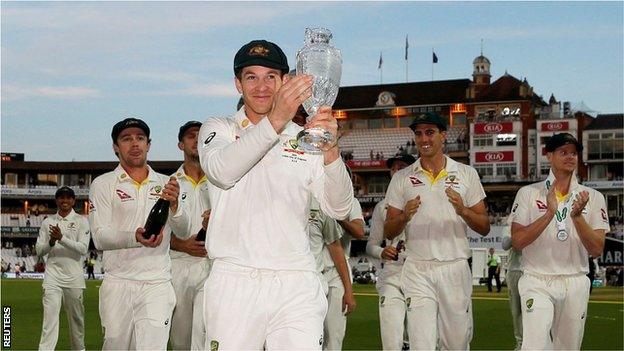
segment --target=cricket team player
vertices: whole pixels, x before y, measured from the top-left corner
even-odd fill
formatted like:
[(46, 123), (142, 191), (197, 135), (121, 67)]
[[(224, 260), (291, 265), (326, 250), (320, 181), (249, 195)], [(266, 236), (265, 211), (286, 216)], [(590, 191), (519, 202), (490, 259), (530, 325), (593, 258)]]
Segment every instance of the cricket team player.
[[(342, 299), (342, 310), (346, 314), (353, 312), (356, 307), (356, 302), (354, 297), (351, 278), (347, 261), (340, 239), (343, 233), (338, 222), (324, 213), (316, 200), (311, 198), (309, 224), (308, 231), (310, 239), (310, 249), (315, 259), (317, 272), (321, 274), (328, 269), (324, 253), (326, 248), (329, 253), (332, 264), (331, 268), (338, 272), (343, 287), (344, 293)], [(330, 290), (326, 280), (322, 276), (321, 280), (326, 296)]]
[[(180, 190), (178, 182), (173, 178), (154, 172), (146, 162), (151, 143), (149, 126), (140, 119), (127, 118), (114, 125), (111, 135), (115, 152), (119, 159), (117, 168), (96, 178), (91, 184), (89, 196), (90, 205), (89, 222), (95, 247), (103, 251), (104, 279), (99, 291), (99, 312), (104, 334), (103, 350), (135, 349), (164, 350), (167, 346), (172, 313), (176, 300), (171, 281), (171, 266), (169, 247), (171, 231), (181, 236), (190, 233), (190, 219), (185, 204), (179, 201)], [(151, 235), (149, 239), (143, 238), (145, 222), (152, 207), (160, 197), (170, 203), (167, 224), (158, 235)]]
[(509, 251), (507, 263), (507, 270), (505, 278), (508, 288), (509, 304), (512, 318), (514, 337), (516, 341), (515, 350), (520, 350), (522, 346), (522, 336), (523, 332), (522, 327), (522, 306), (518, 288), (518, 282), (523, 273), (522, 268), (522, 251), (514, 249), (512, 246), (512, 241), (510, 233), (510, 226), (506, 226), (504, 230), (502, 248)]
[(85, 283), (81, 257), (87, 253), (89, 241), (89, 225), (86, 218), (76, 213), (73, 208), (75, 204), (75, 193), (71, 188), (64, 186), (55, 191), (55, 199), (58, 209), (57, 213), (47, 218), (42, 222), (35, 248), (39, 257), (47, 256), (46, 267), (43, 284), (43, 323), (39, 346), (39, 350), (54, 350), (58, 339), (59, 327), (59, 315), (62, 304), (67, 314), (70, 334), (70, 347), (74, 350), (84, 350), (84, 317), (83, 294)]
[[(327, 302), (310, 248), (307, 229), (311, 195), (318, 201), (323, 212), (335, 219), (344, 219), (350, 214), (353, 195), (352, 185), (336, 144), (316, 155), (304, 153), (298, 148), (297, 133), (303, 129), (291, 121), (300, 105), (311, 96), (312, 77), (305, 75), (290, 77), (286, 56), (278, 46), (265, 40), (254, 40), (241, 47), (234, 59), (235, 86), (244, 99), (244, 106), (230, 118), (208, 118), (200, 129), (199, 150), (201, 165), (209, 180), (209, 195), (212, 209), (206, 244), (209, 257), (214, 260), (210, 275), (205, 284), (204, 307), (204, 320), (206, 324), (206, 349), (320, 349), (323, 341), (323, 322), (327, 308)], [(321, 127), (336, 136), (337, 124), (330, 107), (324, 106), (306, 127)]]
[(522, 304), (523, 350), (563, 349), (576, 350), (580, 349), (583, 337), (589, 294), (590, 282), (586, 275), (588, 271), (588, 254), (596, 257), (602, 254), (605, 240), (605, 232), (609, 230), (609, 225), (604, 196), (597, 191), (579, 184), (576, 178), (576, 170), (582, 145), (570, 133), (560, 133), (552, 136), (546, 143), (547, 158), (552, 166), (547, 180), (520, 188), (511, 211), (511, 230), (513, 249), (522, 250), (522, 267), (524, 272), (518, 284)]
[[(347, 317), (347, 311), (345, 309), (344, 298), (349, 292), (345, 290), (346, 285), (336, 266), (330, 252), (330, 247), (326, 246), (323, 251), (324, 263), (323, 275), (328, 287), (327, 299), (328, 303), (328, 308), (324, 323), (324, 339), (323, 350), (338, 350), (342, 349), (342, 344), (346, 331)], [(361, 206), (357, 198), (353, 197), (351, 210), (346, 220), (337, 221), (341, 232), (340, 243), (342, 247), (347, 265), (347, 270), (349, 274), (349, 286), (352, 281), (351, 273), (351, 269), (348, 262), (352, 238), (360, 239), (364, 239), (364, 221)]]
[[(386, 217), (387, 207), (386, 199), (382, 199), (374, 208), (371, 220), (369, 237), (366, 249), (367, 255), (381, 260), (381, 264), (376, 285), (379, 297), (379, 316), (382, 344), (383, 350), (401, 350), (405, 342), (405, 327), (407, 319), (405, 297), (401, 289), (400, 279), (406, 252), (402, 249), (406, 240), (404, 231), (392, 240), (384, 239), (384, 222)], [(397, 172), (407, 167), (415, 162), (414, 157), (406, 154), (390, 158), (385, 162), (392, 176)]]
[(189, 212), (191, 216), (190, 237), (186, 239), (180, 239), (175, 235), (171, 235), (171, 265), (172, 283), (176, 297), (176, 304), (173, 313), (170, 334), (170, 342), (173, 350), (199, 350), (205, 347), (205, 329), (203, 319), (203, 305), (204, 283), (209, 274), (210, 265), (205, 248), (205, 241), (196, 240), (197, 233), (202, 227), (202, 219), (208, 215), (210, 207), (208, 200), (208, 184), (207, 179), (200, 165), (197, 144), (199, 130), (202, 122), (190, 121), (180, 127), (178, 134), (178, 148), (184, 153), (184, 161), (174, 175), (180, 185), (181, 201), (188, 204)]
[(396, 173), (390, 183), (385, 197), (388, 205), (384, 231), (386, 239), (393, 240), (405, 230), (406, 238), (406, 260), (402, 271), (401, 286), (406, 300), (410, 349), (435, 349), (438, 345), (443, 349), (468, 349), (473, 327), (471, 305), (472, 277), (467, 260), (470, 254), (466, 233), (468, 227), (483, 235), (489, 234), (490, 226), (484, 202), (485, 194), (476, 170), (470, 166), (458, 163), (442, 153), (446, 134), (446, 120), (434, 113), (424, 113), (417, 116), (411, 125), (420, 157), (414, 164)]

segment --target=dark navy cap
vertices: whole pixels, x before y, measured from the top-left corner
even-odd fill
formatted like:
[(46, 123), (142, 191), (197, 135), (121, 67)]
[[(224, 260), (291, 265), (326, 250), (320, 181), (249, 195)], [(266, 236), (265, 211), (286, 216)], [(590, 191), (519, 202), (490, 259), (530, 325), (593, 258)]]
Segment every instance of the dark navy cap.
[(58, 198), (64, 195), (67, 195), (73, 198), (75, 198), (75, 194), (74, 190), (67, 186), (64, 186), (56, 190), (55, 197), (56, 198)]
[(421, 124), (431, 124), (435, 125), (442, 131), (447, 131), (447, 124), (444, 118), (437, 114), (432, 112), (425, 112), (427, 113), (422, 113), (416, 116), (412, 123), (408, 127), (414, 132), (416, 125)]
[(245, 67), (256, 65), (280, 70), (283, 73), (288, 73), (289, 68), (286, 56), (279, 46), (274, 43), (264, 40), (253, 40), (239, 49), (235, 56), (233, 68), (235, 75)]
[(573, 135), (569, 133), (558, 133), (560, 134), (555, 134), (551, 137), (550, 137), (546, 143), (545, 148), (547, 152), (553, 152), (558, 148), (567, 144), (571, 144), (575, 145), (578, 152), (582, 151), (583, 147)]
[(116, 142), (119, 135), (125, 129), (134, 127), (143, 130), (147, 137), (149, 138), (150, 134), (150, 130), (148, 126), (145, 122), (140, 119), (134, 118), (127, 118), (119, 122), (114, 125), (112, 130), (111, 135), (113, 142)]
[(195, 127), (201, 127), (202, 125), (202, 123), (198, 121), (189, 121), (180, 127), (178, 135), (178, 140), (181, 141), (184, 136), (184, 135), (190, 128)]
[(408, 165), (409, 165), (413, 164), (416, 160), (412, 155), (406, 154), (402, 154), (404, 155), (395, 156), (390, 158), (386, 161), (386, 165), (388, 169), (392, 168), (393, 164), (398, 161), (404, 162)]

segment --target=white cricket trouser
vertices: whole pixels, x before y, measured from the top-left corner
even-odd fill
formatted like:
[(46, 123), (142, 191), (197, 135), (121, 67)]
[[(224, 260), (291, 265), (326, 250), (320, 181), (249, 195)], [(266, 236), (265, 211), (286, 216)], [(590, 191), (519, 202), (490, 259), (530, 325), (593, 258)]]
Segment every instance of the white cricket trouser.
[(448, 262), (426, 261), (416, 261), (409, 258), (405, 261), (401, 277), (401, 286), (406, 299), (409, 341), (411, 350), (434, 350), (438, 346), (443, 350), (468, 350), (472, 335), (473, 326), (471, 297), (472, 289), (472, 278), (467, 261), (463, 260)]
[(379, 296), (379, 310), (380, 328), (382, 343), (383, 350), (401, 350), (404, 342), (407, 309), (406, 308), (405, 298), (400, 287), (400, 274), (398, 273), (384, 276), (384, 280), (377, 283), (377, 289)]
[(506, 280), (508, 288), (509, 304), (511, 312), (514, 332), (514, 336), (516, 341), (516, 345), (515, 350), (520, 350), (522, 345), (522, 336), (523, 332), (522, 323), (522, 306), (520, 296), (518, 289), (518, 282), (523, 273), (520, 271), (515, 270), (513, 271), (507, 271)]
[(104, 334), (103, 350), (166, 350), (171, 322), (171, 317), (175, 304), (175, 294), (170, 281), (160, 282), (149, 282), (124, 280), (105, 277), (99, 291), (99, 312)]
[(518, 283), (522, 304), (523, 341), (522, 342), (522, 350), (542, 350), (546, 349), (565, 350), (579, 350), (583, 339), (589, 293), (589, 280), (584, 274), (574, 275), (544, 276), (525, 272)]
[(208, 260), (195, 261), (191, 261), (183, 259), (172, 259), (172, 283), (176, 297), (176, 304), (173, 313), (170, 334), (170, 342), (173, 350), (202, 350), (205, 346), (205, 328), (203, 320), (203, 312), (204, 284), (209, 274), (209, 265)]
[(236, 265), (215, 259), (204, 289), (204, 319), (206, 326), (206, 350), (260, 350), (264, 347), (268, 350), (282, 349), (291, 350), (320, 350), (323, 340), (323, 320), (327, 310), (327, 301), (322, 289), (321, 278), (317, 272), (258, 269)]
[(337, 270), (333, 267), (322, 274), (327, 283), (328, 287), (327, 300), (328, 306), (326, 315), (324, 321), (324, 335), (323, 350), (341, 350), (344, 337), (345, 336), (347, 319), (343, 312), (342, 305), (345, 290)]
[(69, 330), (70, 334), (70, 346), (72, 350), (84, 350), (84, 319), (83, 288), (68, 288), (53, 286), (47, 286), (43, 288), (43, 324), (39, 346), (39, 350), (54, 350), (57, 344), (59, 329), (59, 316), (61, 305), (63, 305), (68, 319)]

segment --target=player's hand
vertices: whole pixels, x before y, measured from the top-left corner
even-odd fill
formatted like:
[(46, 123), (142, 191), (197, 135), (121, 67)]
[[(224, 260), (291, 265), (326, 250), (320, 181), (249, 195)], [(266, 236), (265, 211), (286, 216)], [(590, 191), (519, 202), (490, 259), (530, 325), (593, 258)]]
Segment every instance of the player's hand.
[(572, 204), (571, 217), (577, 217), (582, 214), (582, 212), (588, 202), (589, 198), (589, 194), (587, 191), (583, 191), (576, 195), (576, 196)]
[(50, 237), (56, 241), (60, 241), (62, 239), (63, 235), (58, 225), (50, 225), (49, 227), (50, 233)]
[(309, 75), (297, 75), (293, 78), (286, 75), (282, 78), (284, 83), (275, 94), (272, 111), (269, 113), (268, 118), (276, 132), (280, 133), (288, 122), (293, 119), (300, 105), (312, 95), (312, 91), (313, 77)]
[(386, 247), (385, 247), (381, 254), (381, 258), (383, 259), (390, 260), (396, 260), (398, 257), (398, 253), (397, 249), (393, 246), (388, 246)]
[(332, 149), (337, 146), (337, 141), (338, 125), (337, 120), (333, 117), (332, 110), (330, 106), (321, 106), (318, 110), (316, 115), (313, 116), (304, 126), (305, 129), (315, 128), (319, 128), (324, 130), (330, 133), (333, 137), (333, 142), (326, 145), (321, 151), (328, 151)]
[(178, 206), (178, 199), (180, 188), (176, 178), (171, 176), (168, 182), (162, 191), (159, 196), (170, 203), (169, 207), (172, 214), (176, 213)]
[(354, 295), (352, 291), (347, 292), (346, 290), (343, 296), (343, 303), (342, 307), (343, 315), (347, 315), (354, 311), (356, 308), (356, 301)]
[(207, 230), (207, 225), (208, 225), (211, 212), (211, 210), (207, 210), (202, 213), (202, 228), (205, 230)]
[(419, 195), (414, 198), (414, 199), (407, 201), (407, 202), (403, 211), (405, 215), (408, 222), (409, 222), (418, 209), (421, 204), (420, 195)]
[(554, 216), (557, 211), (558, 205), (556, 195), (556, 186), (557, 180), (555, 179), (552, 184), (547, 194), (547, 210), (550, 214)]
[(176, 250), (184, 252), (192, 256), (199, 257), (207, 257), (207, 252), (205, 248), (205, 241), (199, 241), (195, 240), (197, 235), (196, 234), (185, 240), (179, 240)]
[(138, 228), (135, 233), (135, 237), (137, 242), (138, 242), (142, 245), (148, 247), (156, 247), (160, 245), (163, 240), (163, 232), (164, 226), (163, 228), (158, 235), (154, 235), (152, 234), (150, 238), (146, 240), (143, 236), (143, 233), (145, 233), (145, 229), (143, 228)]
[(455, 210), (456, 214), (460, 215), (461, 216), (463, 215), (466, 208), (464, 205), (463, 200), (460, 194), (456, 191), (450, 187), (447, 187), (445, 191), (446, 194), (449, 201)]

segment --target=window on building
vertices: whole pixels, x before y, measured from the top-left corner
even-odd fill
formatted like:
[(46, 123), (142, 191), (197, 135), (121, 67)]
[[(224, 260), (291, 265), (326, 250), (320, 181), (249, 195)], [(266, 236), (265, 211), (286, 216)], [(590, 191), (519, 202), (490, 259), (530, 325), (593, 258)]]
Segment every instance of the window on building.
[(354, 129), (366, 129), (368, 128), (368, 124), (366, 119), (357, 119), (353, 120), (352, 128)]
[(457, 113), (452, 115), (452, 126), (466, 126), (467, 122), (466, 121), (466, 114), (464, 113)]
[(385, 193), (389, 184), (390, 180), (390, 179), (389, 175), (385, 176), (377, 175), (376, 176), (372, 176), (369, 178), (368, 185), (368, 193), (378, 194)]
[(380, 118), (376, 118), (374, 119), (369, 119), (368, 121), (370, 130), (371, 129), (381, 129), (382, 127), (382, 119)]
[(494, 173), (493, 172), (493, 165), (491, 164), (477, 164), (473, 166), (481, 178), (486, 177), (492, 177)]
[(37, 185), (45, 185), (58, 186), (59, 180), (59, 175), (57, 174), (37, 174)]
[(399, 119), (400, 127), (409, 127), (409, 126), (412, 122), (414, 118), (411, 116), (404, 116)]
[(491, 135), (475, 135), (473, 139), (473, 143), (475, 147), (493, 146), (493, 136)]
[(6, 173), (4, 177), (4, 185), (13, 187), (17, 187), (18, 185), (18, 175), (15, 173)]
[(496, 164), (496, 172), (498, 177), (504, 176), (510, 179), (515, 178), (517, 175), (517, 164), (515, 163), (500, 163)]

